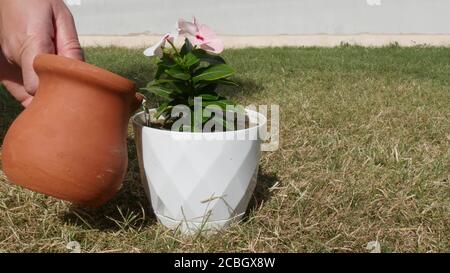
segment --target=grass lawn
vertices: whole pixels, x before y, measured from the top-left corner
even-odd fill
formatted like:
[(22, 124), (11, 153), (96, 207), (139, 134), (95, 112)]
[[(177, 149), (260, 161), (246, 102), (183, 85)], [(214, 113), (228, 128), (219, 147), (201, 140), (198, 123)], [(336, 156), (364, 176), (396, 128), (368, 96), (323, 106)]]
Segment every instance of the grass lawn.
[[(130, 130), (130, 165), (123, 189), (113, 200), (99, 210), (88, 210), (8, 184), (0, 173), (0, 251), (48, 251), (65, 252), (68, 241), (77, 240), (84, 252), (159, 252), (164, 251), (299, 252), (366, 252), (367, 242), (378, 240), (383, 252), (450, 252), (450, 48), (403, 47), (367, 48), (342, 46), (337, 48), (289, 48), (228, 50), (224, 55), (237, 72), (236, 79), (242, 86), (233, 92), (223, 90), (242, 104), (279, 104), (281, 115), (281, 147), (277, 152), (263, 153), (259, 183), (247, 216), (241, 223), (233, 226), (218, 236), (185, 238), (163, 227), (155, 220), (140, 184), (135, 151)], [(154, 66), (136, 50), (113, 48), (87, 48), (86, 53), (88, 61), (134, 80), (141, 86), (152, 77)], [(3, 90), (0, 90), (0, 141), (4, 135), (8, 125), (21, 109)]]

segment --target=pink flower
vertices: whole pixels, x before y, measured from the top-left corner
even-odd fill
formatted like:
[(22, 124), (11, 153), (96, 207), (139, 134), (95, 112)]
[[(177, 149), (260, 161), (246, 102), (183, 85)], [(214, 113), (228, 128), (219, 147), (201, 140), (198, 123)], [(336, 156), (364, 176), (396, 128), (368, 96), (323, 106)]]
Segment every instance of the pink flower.
[(167, 40), (168, 40), (173, 43), (174, 39), (176, 38), (176, 34), (172, 33), (167, 33), (159, 42), (152, 46), (148, 48), (144, 51), (144, 55), (147, 56), (151, 57), (152, 56), (157, 56), (161, 58), (163, 55), (163, 47), (164, 47)]
[(179, 19), (178, 26), (180, 35), (184, 34), (188, 34), (188, 38), (193, 45), (202, 48), (202, 49), (216, 53), (220, 53), (223, 51), (224, 47), (223, 43), (217, 36), (208, 26), (198, 23), (194, 16), (193, 22), (188, 22), (183, 19)]

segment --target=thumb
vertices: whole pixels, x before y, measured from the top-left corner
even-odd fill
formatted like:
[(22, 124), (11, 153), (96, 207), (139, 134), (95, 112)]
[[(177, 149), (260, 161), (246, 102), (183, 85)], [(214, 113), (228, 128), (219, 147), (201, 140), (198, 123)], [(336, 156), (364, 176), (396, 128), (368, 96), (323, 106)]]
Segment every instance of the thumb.
[(24, 87), (27, 93), (34, 95), (38, 87), (39, 82), (38, 77), (33, 68), (33, 63), (34, 59), (38, 54), (47, 53), (54, 53), (54, 45), (51, 37), (47, 35), (37, 35), (35, 36), (29, 36), (23, 45), (21, 56), (21, 64), (23, 80)]

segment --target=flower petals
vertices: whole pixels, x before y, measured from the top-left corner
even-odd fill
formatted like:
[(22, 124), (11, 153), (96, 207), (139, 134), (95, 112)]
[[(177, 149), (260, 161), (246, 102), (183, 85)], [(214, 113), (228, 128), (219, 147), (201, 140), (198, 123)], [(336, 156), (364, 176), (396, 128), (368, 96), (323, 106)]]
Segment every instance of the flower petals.
[(223, 43), (217, 36), (211, 28), (203, 24), (199, 24), (196, 18), (194, 17), (192, 22), (188, 22), (180, 17), (179, 22), (178, 20), (179, 34), (188, 34), (188, 38), (193, 46), (198, 46), (205, 50), (216, 53), (220, 53), (223, 51), (224, 47)]
[(154, 56), (163, 57), (163, 48), (165, 45), (166, 41), (174, 42), (175, 38), (179, 35), (185, 35), (190, 41), (192, 45), (197, 46), (203, 49), (217, 54), (222, 52), (224, 49), (223, 43), (214, 32), (211, 28), (203, 24), (199, 24), (196, 18), (194, 16), (193, 22), (189, 22), (181, 18), (178, 21), (175, 32), (165, 34), (159, 42), (152, 46), (148, 48), (144, 51), (144, 56)]
[(193, 36), (198, 32), (198, 28), (196, 24), (189, 22), (185, 21), (184, 19), (180, 18), (178, 22), (179, 33), (180, 35), (185, 34), (189, 34)]
[(156, 56), (161, 57), (163, 56), (163, 52), (162, 47), (164, 46), (165, 42), (165, 40), (163, 40), (162, 43), (160, 42), (146, 49), (143, 53), (144, 55), (149, 57)]
[(224, 45), (221, 39), (216, 38), (208, 41), (205, 44), (201, 45), (201, 49), (202, 48), (205, 50), (210, 51), (217, 54), (222, 53), (224, 49)]
[(175, 33), (168, 33), (164, 35), (159, 42), (152, 46), (146, 49), (143, 53), (144, 55), (149, 57), (156, 56), (160, 57), (160, 59), (163, 55), (163, 48), (165, 45), (166, 41), (174, 42), (175, 37), (176, 39), (177, 34)]

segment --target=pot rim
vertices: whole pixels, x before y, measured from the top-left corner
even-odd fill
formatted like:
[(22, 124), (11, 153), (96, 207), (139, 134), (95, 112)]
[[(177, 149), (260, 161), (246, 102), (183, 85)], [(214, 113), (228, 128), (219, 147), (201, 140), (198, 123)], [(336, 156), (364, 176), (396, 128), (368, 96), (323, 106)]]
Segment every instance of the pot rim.
[(37, 73), (44, 72), (60, 73), (73, 78), (76, 76), (80, 77), (86, 81), (94, 84), (98, 84), (108, 89), (121, 93), (130, 93), (135, 91), (135, 84), (134, 82), (114, 73), (85, 62), (53, 54), (40, 54), (35, 57), (33, 66)]
[[(165, 130), (151, 127), (143, 125), (138, 119), (145, 112), (143, 111), (138, 112), (131, 117), (131, 119), (134, 125), (140, 128), (146, 128), (149, 130), (160, 133), (174, 135), (172, 134), (185, 135), (192, 135), (190, 136), (197, 135), (219, 135), (224, 134), (222, 135), (241, 133), (245, 133), (254, 130), (258, 130), (267, 124), (267, 118), (262, 114), (256, 111), (245, 109), (247, 115), (251, 115), (261, 121), (261, 122), (254, 126), (244, 129), (230, 131), (212, 132), (181, 132), (169, 130)], [(156, 108), (150, 109), (150, 113), (156, 112)]]

